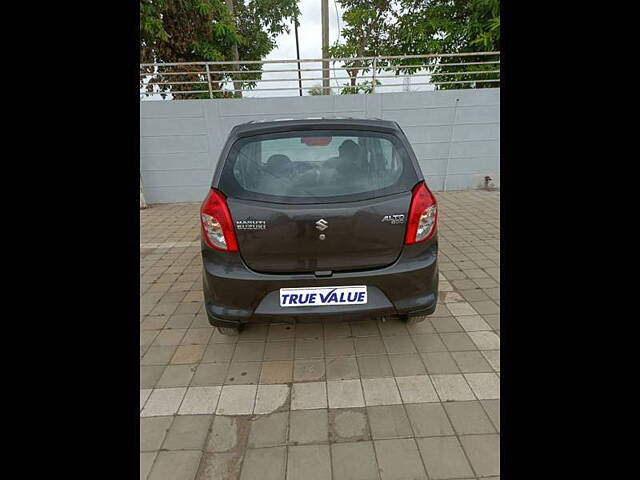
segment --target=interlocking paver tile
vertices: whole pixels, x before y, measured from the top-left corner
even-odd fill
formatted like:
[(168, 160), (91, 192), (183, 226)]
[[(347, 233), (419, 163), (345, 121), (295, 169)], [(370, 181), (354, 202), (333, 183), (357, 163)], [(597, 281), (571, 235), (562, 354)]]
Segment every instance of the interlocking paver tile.
[(448, 351), (445, 345), (442, 341), (439, 335), (434, 333), (435, 334), (425, 334), (413, 335), (412, 339), (419, 353), (420, 352), (439, 352)]
[(431, 375), (431, 379), (439, 396), (442, 401), (454, 401), (475, 400), (475, 397), (472, 391), (462, 375), (458, 374), (446, 375)]
[(358, 337), (354, 339), (355, 349), (358, 356), (364, 355), (385, 354), (387, 353), (383, 342), (381, 337), (372, 336), (370, 337)]
[(151, 346), (141, 360), (141, 365), (165, 365), (169, 363), (175, 352), (178, 346)]
[(225, 363), (200, 363), (197, 367), (195, 372), (191, 380), (191, 386), (210, 386), (223, 385), (225, 377), (229, 364)]
[(402, 402), (394, 377), (388, 378), (362, 378), (362, 385), (365, 399), (365, 403), (367, 406), (378, 405), (384, 405), (401, 404)]
[(265, 343), (261, 342), (248, 342), (244, 343), (238, 343), (236, 347), (232, 358), (232, 362), (250, 362), (261, 361), (264, 355)]
[(376, 336), (380, 334), (377, 323), (371, 319), (366, 321), (362, 321), (354, 322), (350, 323), (352, 334), (355, 337)]
[(145, 404), (152, 391), (152, 389), (141, 389), (140, 392), (140, 411), (141, 411)]
[(482, 316), (485, 321), (490, 325), (493, 330), (499, 330), (500, 328), (500, 316), (501, 315), (498, 314), (494, 315), (484, 315)]
[(292, 382), (293, 362), (291, 361), (273, 361), (269, 362), (263, 362), (259, 382), (262, 384), (280, 384)]
[(453, 435), (454, 431), (444, 409), (440, 403), (418, 403), (414, 404), (405, 405), (406, 410), (414, 433), (416, 437), (432, 436)]
[(140, 331), (140, 346), (144, 346), (152, 344), (157, 336), (159, 332), (159, 330), (142, 330), (144, 331)]
[(140, 451), (156, 451), (160, 449), (167, 432), (173, 421), (173, 416), (160, 416), (158, 417), (140, 418), (139, 424), (140, 426)]
[(194, 374), (195, 369), (195, 365), (171, 365), (167, 366), (156, 384), (156, 388), (181, 387), (188, 386)]
[(177, 412), (179, 407), (186, 392), (187, 388), (167, 388), (163, 389), (154, 389), (146, 403), (140, 415), (144, 417), (151, 416), (156, 416), (173, 415)]
[(463, 330), (459, 322), (453, 317), (440, 317), (431, 319), (431, 322), (435, 330), (439, 333), (459, 332)]
[(209, 386), (207, 387), (190, 387), (188, 388), (178, 412), (181, 415), (214, 414), (221, 391), (221, 386)]
[(406, 335), (396, 335), (394, 336), (386, 336), (382, 337), (386, 350), (388, 354), (408, 354), (416, 352), (416, 348), (413, 343), (410, 336)]
[(238, 442), (238, 422), (240, 417), (216, 415), (214, 418), (212, 427), (207, 440), (204, 450), (208, 452), (226, 452), (236, 449)]
[(163, 328), (169, 319), (169, 317), (162, 315), (150, 315), (144, 319), (140, 325), (140, 330), (159, 330)]
[(350, 324), (346, 322), (334, 321), (325, 324), (324, 329), (324, 334), (325, 340), (343, 337), (350, 337), (352, 334)]
[(312, 382), (308, 383), (294, 383), (292, 387), (291, 396), (291, 410), (299, 410), (310, 409), (327, 408), (326, 383), (324, 382)]
[(222, 387), (216, 410), (216, 415), (248, 415), (253, 412), (257, 387), (256, 385), (226, 385)]
[(294, 363), (293, 378), (293, 382), (321, 381), (325, 379), (325, 359), (316, 359), (314, 360), (296, 360)]
[(481, 400), (480, 402), (498, 432), (500, 431), (500, 400)]
[(222, 362), (226, 363), (231, 361), (232, 356), (236, 346), (235, 344), (215, 343), (216, 344), (209, 344), (206, 349), (202, 358), (202, 362), (206, 363), (215, 362)]
[(290, 419), (289, 442), (291, 445), (328, 442), (329, 437), (328, 430), (328, 409), (319, 409), (317, 410), (296, 410), (290, 412)]
[(427, 476), (414, 439), (392, 439), (388, 440), (375, 440), (374, 443), (380, 474), (381, 480), (402, 480), (411, 479), (415, 480), (422, 479), (426, 480)]
[(298, 446), (291, 446), (288, 448), (287, 469), (286, 476), (287, 480), (331, 480), (331, 468), (330, 451), (328, 445), (302, 445)]
[(294, 337), (294, 325), (284, 324), (273, 324), (269, 326), (267, 337), (267, 341), (280, 340), (290, 339)]
[(478, 399), (496, 399), (500, 398), (500, 378), (494, 373), (469, 373), (464, 376)]
[(382, 335), (383, 336), (408, 335), (408, 331), (405, 322), (398, 318), (387, 318), (383, 320), (385, 321), (378, 320), (378, 327)]
[(375, 453), (372, 441), (362, 441), (364, 442), (344, 443), (336, 443), (331, 445), (332, 462), (333, 480), (378, 480), (379, 478)]
[(430, 333), (434, 333), (435, 329), (432, 323), (432, 319), (427, 318), (420, 322), (411, 325), (407, 325), (407, 329), (410, 335), (414, 335)]
[(441, 437), (421, 438), (416, 440), (425, 465), (430, 478), (435, 480), (473, 477), (473, 472), (466, 458), (457, 438), (453, 436)]
[(327, 381), (327, 386), (328, 404), (329, 408), (341, 408), (364, 407), (364, 399), (362, 391), (361, 381), (357, 378), (352, 380), (339, 380)]
[(406, 437), (412, 436), (411, 426), (403, 405), (390, 405), (388, 406), (375, 406), (367, 407), (367, 411), (371, 433), (373, 439), (386, 439)]
[(278, 341), (271, 341), (266, 343), (263, 361), (275, 361), (294, 360), (294, 340), (280, 340)]
[(426, 367), (428, 373), (432, 375), (435, 374), (452, 374), (461, 373), (452, 355), (448, 352), (421, 352), (421, 356)]
[(234, 452), (225, 453), (213, 452), (208, 452), (204, 451), (202, 457), (197, 480), (222, 479), (235, 480), (239, 479), (242, 462), (244, 456)]
[(421, 358), (419, 354), (413, 353), (409, 354), (390, 355), (389, 360), (391, 364), (393, 372), (396, 377), (403, 376), (423, 375), (427, 373)]
[(352, 338), (335, 338), (331, 339), (325, 339), (325, 357), (338, 357), (351, 356), (355, 355), (355, 350), (354, 343)]
[(176, 416), (164, 440), (162, 447), (163, 450), (201, 450), (207, 437), (209, 427), (213, 419), (213, 416), (192, 415)]
[(261, 366), (261, 362), (234, 362), (230, 364), (225, 377), (225, 384), (242, 385), (254, 385), (258, 384)]
[(477, 350), (476, 345), (472, 342), (470, 337), (466, 333), (462, 332), (455, 333), (441, 333), (440, 336), (443, 342), (447, 348), (450, 352), (459, 351), (468, 351)]
[(147, 477), (151, 469), (157, 455), (157, 452), (140, 452), (140, 479), (145, 480)]
[(483, 351), (481, 352), (491, 366), (495, 371), (500, 372), (500, 350), (495, 350), (493, 351)]
[(324, 355), (324, 343), (322, 337), (317, 338), (296, 338), (295, 343), (295, 359), (321, 359)]
[(280, 412), (267, 415), (255, 416), (251, 422), (248, 440), (248, 448), (256, 448), (283, 445), (286, 444), (287, 438), (288, 422), (289, 412)]
[(194, 320), (195, 316), (192, 314), (174, 314), (169, 317), (167, 324), (166, 322), (165, 328), (174, 329), (188, 329), (192, 324)]
[(458, 317), (458, 316), (471, 315), (478, 315), (479, 312), (474, 309), (469, 303), (465, 302), (455, 303), (447, 304), (446, 307), (449, 311), (451, 315)]
[(489, 314), (496, 314), (500, 312), (500, 308), (494, 301), (488, 300), (483, 301), (473, 302), (471, 304), (475, 311), (482, 315)]
[(475, 401), (467, 401), (463, 402), (446, 402), (444, 406), (456, 432), (460, 435), (469, 434), (495, 433), (494, 427), (479, 402)]
[(181, 341), (185, 334), (187, 330), (183, 329), (165, 329), (158, 334), (153, 342), (153, 345), (161, 346), (180, 345)]
[(434, 402), (438, 402), (438, 397), (434, 388), (428, 376), (426, 375), (414, 376), (396, 377), (396, 381), (403, 403), (407, 404), (411, 403)]
[(388, 356), (386, 355), (376, 355), (358, 356), (357, 361), (361, 378), (371, 378), (388, 377), (393, 376), (391, 365)]
[(201, 451), (160, 451), (153, 466), (148, 478), (150, 480), (164, 480), (168, 479), (177, 480), (194, 480), (197, 471), (201, 455)]
[(327, 380), (336, 380), (359, 379), (360, 376), (356, 357), (338, 357), (334, 358), (326, 358), (326, 376)]
[(298, 338), (317, 339), (323, 337), (323, 325), (320, 323), (302, 323), (296, 325), (295, 333), (295, 337)]
[(488, 435), (468, 435), (460, 437), (460, 441), (470, 461), (473, 468), (478, 476), (500, 475), (500, 460), (499, 435), (494, 434)]
[(240, 334), (237, 342), (243, 342), (247, 341), (251, 342), (256, 341), (265, 341), (267, 336), (268, 330), (268, 325), (264, 324), (260, 324), (248, 323), (244, 328)]
[(171, 364), (191, 364), (196, 363), (200, 361), (204, 353), (205, 349), (205, 345), (181, 345), (177, 347), (177, 348), (171, 360)]
[(279, 447), (273, 447), (247, 450), (242, 466), (240, 480), (281, 480), (285, 478), (286, 466), (286, 447), (281, 446)]
[(460, 351), (451, 353), (459, 367), (461, 372), (466, 373), (473, 373), (492, 372), (493, 370), (480, 351)]
[(343, 408), (339, 409), (330, 409), (328, 413), (329, 433), (330, 442), (355, 441), (370, 440), (370, 435), (365, 408), (356, 408), (348, 409)]
[(494, 332), (490, 331), (477, 331), (475, 332), (469, 332), (469, 335), (474, 343), (475, 343), (480, 350), (496, 350), (500, 349), (500, 339)]
[(259, 385), (257, 391), (254, 410), (254, 414), (265, 414), (273, 412), (287, 406), (287, 402), (289, 398), (290, 389), (288, 385)]

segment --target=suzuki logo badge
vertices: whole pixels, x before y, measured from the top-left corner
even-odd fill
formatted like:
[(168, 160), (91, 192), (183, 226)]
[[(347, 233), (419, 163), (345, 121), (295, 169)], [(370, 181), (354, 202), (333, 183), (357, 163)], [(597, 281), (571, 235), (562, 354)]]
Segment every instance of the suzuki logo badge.
[(328, 222), (322, 218), (315, 223), (318, 230), (323, 231), (327, 228), (328, 228)]

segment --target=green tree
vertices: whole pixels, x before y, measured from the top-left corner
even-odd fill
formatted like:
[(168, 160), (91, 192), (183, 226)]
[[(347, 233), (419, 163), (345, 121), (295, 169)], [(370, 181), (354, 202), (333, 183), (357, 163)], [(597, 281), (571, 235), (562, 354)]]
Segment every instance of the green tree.
[[(262, 59), (276, 47), (275, 39), (278, 35), (289, 30), (288, 24), (299, 12), (297, 0), (233, 0), (234, 11), (232, 16), (224, 0), (140, 0), (140, 50), (142, 63), (167, 62), (228, 61), (233, 59), (233, 46), (237, 45), (240, 60), (249, 61)], [(205, 69), (189, 69), (200, 73), (176, 75), (177, 68), (163, 67), (163, 75), (149, 68), (147, 80), (155, 82), (195, 82), (187, 85), (156, 85), (163, 92), (172, 94), (177, 98), (207, 98), (209, 94), (179, 94), (180, 91), (207, 90)], [(230, 70), (262, 70), (261, 64), (242, 64), (238, 69), (220, 66), (212, 67), (211, 75), (214, 90), (221, 89), (222, 82), (229, 79), (241, 82), (246, 89), (256, 85), (251, 79), (261, 79), (261, 72), (231, 75), (223, 72)], [(153, 86), (147, 86), (148, 91), (152, 91)], [(223, 96), (221, 91), (215, 96)]]
[[(483, 51), (496, 51), (500, 49), (500, 21), (499, 0), (338, 0), (344, 9), (342, 37), (329, 51), (333, 57), (353, 57), (387, 55), (419, 55), (431, 53), (459, 53)], [(496, 73), (462, 74), (461, 71), (482, 71), (497, 69), (487, 65), (461, 66), (445, 64), (461, 63), (460, 57), (445, 61), (434, 60), (428, 71), (433, 74), (431, 81), (442, 83), (437, 89), (472, 87), (472, 84), (451, 84), (442, 82), (478, 80), (474, 87), (495, 86), (492, 82), (481, 81), (498, 77)], [(378, 71), (394, 72), (398, 75), (417, 72), (420, 68), (411, 66), (425, 63), (425, 59), (404, 59), (395, 61), (379, 62), (376, 66)], [(371, 61), (345, 61), (351, 82), (341, 93), (351, 93), (369, 90), (357, 87), (357, 75), (369, 72), (372, 67)], [(496, 60), (485, 56), (468, 57), (463, 61), (472, 62)]]
[[(393, 7), (393, 0), (337, 0), (345, 10), (342, 17), (344, 25), (341, 31), (341, 38), (329, 48), (329, 55), (334, 58), (369, 57), (383, 55), (388, 46), (389, 33), (396, 19)], [(361, 90), (357, 85), (357, 78), (359, 74), (366, 74), (372, 69), (372, 61), (363, 59), (344, 61), (344, 66), (349, 76), (349, 83), (342, 89), (343, 94), (356, 93)]]
[[(481, 51), (500, 51), (500, 0), (400, 0), (398, 20), (390, 34), (390, 55), (410, 55), (430, 53), (469, 53)], [(446, 65), (467, 62), (496, 61), (498, 57), (476, 56), (456, 57), (445, 60), (434, 60), (429, 72), (433, 74), (431, 81), (442, 83), (436, 87), (442, 89), (452, 88), (491, 87), (496, 85), (492, 82), (481, 81), (499, 78), (499, 73), (458, 73), (462, 71), (469, 72), (480, 72), (498, 69), (497, 65)], [(424, 59), (402, 60), (403, 65), (424, 63)], [(417, 69), (401, 68), (397, 73), (411, 73)], [(475, 81), (475, 83), (459, 84), (443, 83), (455, 81)]]

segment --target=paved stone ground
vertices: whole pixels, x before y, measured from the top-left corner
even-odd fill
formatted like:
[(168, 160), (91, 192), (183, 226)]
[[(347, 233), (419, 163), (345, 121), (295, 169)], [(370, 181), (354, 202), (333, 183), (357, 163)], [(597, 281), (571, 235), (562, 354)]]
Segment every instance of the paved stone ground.
[(227, 479), (306, 479), (361, 480), (499, 478), (500, 405), (499, 376), (500, 369), (499, 192), (467, 191), (437, 193), (440, 206), (440, 302), (435, 313), (421, 324), (408, 327), (399, 321), (257, 326), (248, 327), (237, 338), (221, 336), (210, 327), (203, 311), (197, 204), (157, 205), (141, 212), (140, 327), (140, 477), (154, 480)]

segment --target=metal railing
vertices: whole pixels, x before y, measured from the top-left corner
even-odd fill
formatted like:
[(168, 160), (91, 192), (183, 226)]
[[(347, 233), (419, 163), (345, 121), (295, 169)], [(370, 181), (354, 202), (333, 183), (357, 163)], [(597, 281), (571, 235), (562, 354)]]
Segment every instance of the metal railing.
[[(405, 90), (425, 90), (457, 88), (475, 88), (498, 87), (500, 83), (500, 52), (472, 52), (468, 53), (342, 58), (329, 58), (331, 67), (322, 69), (322, 62), (328, 59), (298, 59), (277, 60), (163, 63), (148, 63), (140, 65), (140, 99), (235, 98), (245, 96), (270, 96), (341, 93), (346, 94), (379, 92)], [(328, 73), (330, 83), (328, 87), (321, 84), (324, 72)], [(298, 78), (299, 71), (302, 77)]]

